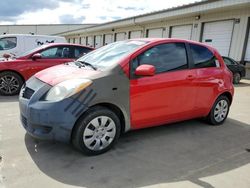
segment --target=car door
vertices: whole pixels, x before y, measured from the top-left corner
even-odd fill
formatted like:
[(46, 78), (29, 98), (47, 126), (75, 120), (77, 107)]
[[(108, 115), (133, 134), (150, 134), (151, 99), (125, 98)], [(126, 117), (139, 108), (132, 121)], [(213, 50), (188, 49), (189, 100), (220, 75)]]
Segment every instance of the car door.
[(32, 75), (42, 70), (50, 67), (72, 61), (74, 60), (71, 53), (70, 48), (69, 46), (54, 46), (52, 47), (46, 48), (39, 52), (41, 54), (41, 58), (33, 59), (31, 63), (32, 63), (31, 67), (31, 71), (30, 71)]
[[(164, 43), (166, 44), (161, 44), (147, 50), (132, 60), (130, 65), (131, 67), (130, 94), (131, 124), (134, 129), (158, 125), (178, 120), (183, 120), (193, 116), (192, 111), (195, 105), (196, 89), (194, 82), (193, 82), (196, 76), (194, 70), (188, 68), (188, 58), (186, 48), (184, 43)], [(148, 76), (136, 77), (134, 73), (136, 68), (143, 64), (147, 64), (154, 65), (156, 69), (156, 72), (154, 76)]]
[(223, 75), (223, 71), (220, 67), (220, 63), (219, 62), (213, 53), (207, 48), (203, 46), (195, 44), (189, 44), (192, 57), (194, 63), (193, 68), (198, 72), (196, 73), (197, 77), (196, 79), (197, 85), (197, 94), (196, 103), (195, 107), (197, 110), (198, 115), (201, 116), (207, 115), (216, 97), (219, 92), (219, 89), (223, 89), (224, 83)]

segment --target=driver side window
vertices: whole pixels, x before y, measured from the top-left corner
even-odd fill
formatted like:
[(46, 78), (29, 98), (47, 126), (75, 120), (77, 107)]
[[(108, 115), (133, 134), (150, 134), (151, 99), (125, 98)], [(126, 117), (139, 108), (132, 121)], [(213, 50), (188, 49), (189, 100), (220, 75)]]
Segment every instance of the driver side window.
[(53, 47), (45, 50), (40, 53), (42, 57), (42, 58), (46, 59), (59, 58), (69, 58), (70, 52), (69, 54), (70, 50), (69, 47), (59, 46), (61, 47)]
[(168, 44), (164, 44), (158, 45), (144, 52), (135, 58), (132, 62), (132, 68), (133, 72), (134, 72), (136, 68), (140, 65), (146, 64), (155, 66), (156, 71), (156, 75), (158, 73), (163, 73), (163, 72), (179, 70), (186, 69), (188, 68), (187, 57), (186, 51), (184, 43), (166, 43)]

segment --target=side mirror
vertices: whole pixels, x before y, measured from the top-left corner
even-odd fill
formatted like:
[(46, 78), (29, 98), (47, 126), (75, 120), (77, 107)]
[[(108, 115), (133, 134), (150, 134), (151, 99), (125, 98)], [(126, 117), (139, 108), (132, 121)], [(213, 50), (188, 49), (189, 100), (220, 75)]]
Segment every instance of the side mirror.
[(136, 68), (135, 73), (135, 75), (140, 76), (151, 76), (155, 75), (155, 67), (152, 65), (148, 65), (144, 64), (146, 65), (140, 65), (140, 66)]
[(43, 58), (42, 57), (40, 53), (37, 53), (33, 55), (32, 58), (34, 60), (39, 59)]
[(7, 59), (11, 57), (11, 55), (6, 53), (2, 55), (4, 56), (3, 57)]

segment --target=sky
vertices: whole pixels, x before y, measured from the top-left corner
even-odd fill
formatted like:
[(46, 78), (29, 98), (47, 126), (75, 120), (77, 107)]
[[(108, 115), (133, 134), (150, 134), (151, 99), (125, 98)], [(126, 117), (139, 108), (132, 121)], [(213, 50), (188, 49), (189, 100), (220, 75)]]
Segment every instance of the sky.
[(195, 2), (195, 0), (0, 0), (0, 25), (11, 24), (77, 24), (98, 23), (102, 23), (117, 20), (123, 18), (129, 17), (160, 10), (174, 7)]

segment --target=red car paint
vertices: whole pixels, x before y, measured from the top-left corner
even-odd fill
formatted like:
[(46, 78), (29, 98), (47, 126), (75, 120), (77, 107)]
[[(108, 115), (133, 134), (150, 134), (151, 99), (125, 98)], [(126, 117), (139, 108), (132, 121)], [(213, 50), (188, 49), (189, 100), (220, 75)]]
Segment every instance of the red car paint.
[(91, 48), (84, 46), (75, 44), (61, 43), (54, 43), (52, 44), (45, 45), (45, 47), (36, 51), (25, 56), (10, 60), (1, 61), (0, 64), (0, 72), (7, 71), (12, 71), (18, 73), (25, 80), (27, 80), (36, 73), (40, 71), (49, 67), (61, 64), (75, 60), (73, 59), (75, 58), (54, 58), (48, 59), (50, 58), (43, 59), (43, 58), (35, 60), (31, 59), (34, 54), (42, 52), (44, 50), (54, 47), (62, 46), (73, 47), (78, 47), (93, 50), (93, 48)]
[[(232, 97), (234, 93), (234, 89), (232, 83), (232, 75), (225, 65), (222, 58), (217, 51), (217, 50), (211, 47), (197, 42), (177, 39), (137, 39), (140, 40), (145, 40), (149, 42), (148, 44), (140, 48), (119, 62), (120, 65), (130, 81), (130, 108), (131, 122), (131, 129), (137, 129), (160, 125), (167, 123), (185, 120), (194, 118), (207, 116), (217, 97), (223, 93), (227, 93)], [(208, 48), (214, 55), (217, 59), (221, 67), (215, 67), (188, 69), (163, 73), (152, 76), (141, 77), (134, 79), (130, 79), (130, 61), (146, 50), (160, 44), (178, 42), (192, 44), (196, 44)], [(50, 76), (51, 71), (48, 69), (36, 74), (36, 77), (45, 82), (54, 85), (73, 76), (79, 77), (80, 72), (74, 72), (70, 68), (65, 72), (60, 72), (60, 66), (54, 71), (58, 71), (57, 76)], [(84, 76), (93, 75), (96, 71), (86, 70)]]
[[(47, 69), (39, 72), (35, 75), (38, 78), (42, 81), (49, 84), (49, 85), (54, 86), (59, 83), (63, 81), (68, 79), (79, 78), (87, 78), (90, 76), (97, 75), (98, 73), (98, 71), (88, 70), (80, 69), (76, 70), (74, 67), (70, 67), (65, 65), (58, 65), (56, 69), (53, 67)], [(65, 68), (66, 66), (66, 70)]]
[(145, 76), (154, 76), (155, 72), (155, 67), (150, 65), (142, 65), (139, 70), (138, 68), (135, 72), (136, 75)]
[[(154, 39), (151, 45), (141, 48), (130, 57), (131, 60), (142, 52), (158, 44), (162, 44), (170, 42), (187, 42), (190, 44), (195, 44), (206, 47), (213, 53), (220, 63), (220, 68), (215, 67), (191, 69), (169, 72), (158, 74), (152, 77), (143, 77), (136, 79), (132, 79), (130, 82), (130, 88), (131, 124), (133, 129), (143, 128), (160, 125), (168, 123), (190, 119), (198, 117), (203, 117), (207, 116), (217, 97), (225, 92), (229, 92), (233, 96), (234, 89), (233, 88), (231, 79), (232, 75), (228, 70), (217, 50), (209, 46), (196, 42), (177, 39), (170, 39), (162, 40)], [(122, 61), (121, 65), (126, 67), (126, 61)], [(128, 74), (128, 68), (123, 70)]]

